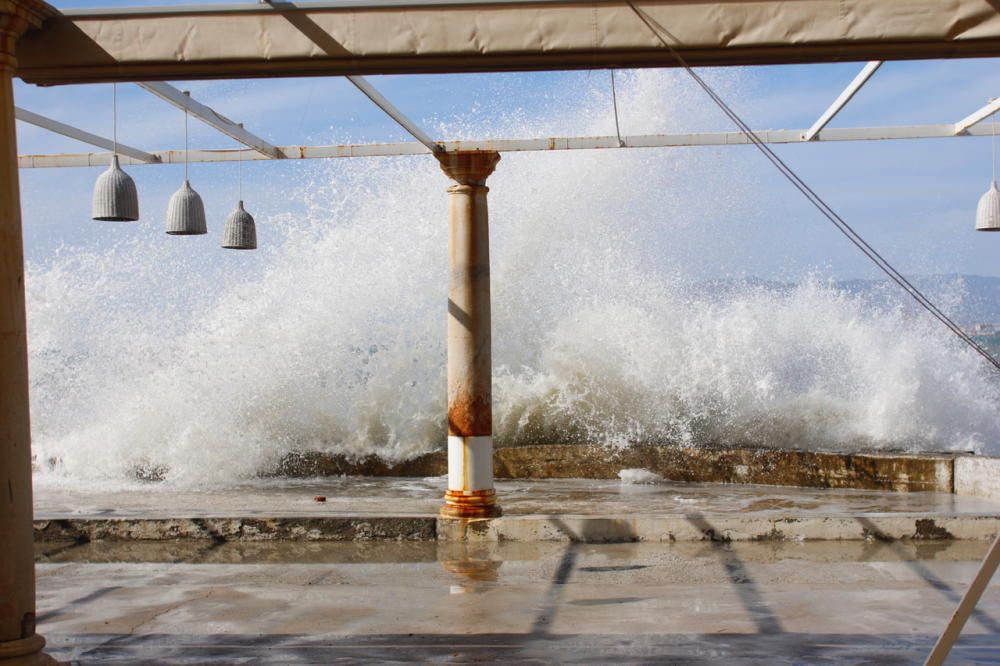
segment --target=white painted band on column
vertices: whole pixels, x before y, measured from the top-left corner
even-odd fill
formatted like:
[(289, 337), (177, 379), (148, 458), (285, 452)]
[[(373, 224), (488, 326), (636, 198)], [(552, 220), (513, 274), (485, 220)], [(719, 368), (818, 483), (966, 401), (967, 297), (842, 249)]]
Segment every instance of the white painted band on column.
[(448, 489), (454, 491), (493, 490), (493, 449), (491, 436), (476, 436), (470, 437), (448, 436)]

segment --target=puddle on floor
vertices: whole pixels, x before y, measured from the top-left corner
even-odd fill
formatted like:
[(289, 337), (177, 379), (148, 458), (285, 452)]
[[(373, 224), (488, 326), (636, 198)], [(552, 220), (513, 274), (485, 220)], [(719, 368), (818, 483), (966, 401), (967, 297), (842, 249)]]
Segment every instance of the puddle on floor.
[[(36, 563), (165, 563), (208, 564), (358, 564), (434, 562), (451, 563), (457, 569), (465, 568), (474, 573), (479, 562), (488, 571), (491, 562), (543, 560), (560, 557), (568, 545), (561, 542), (508, 542), (476, 544), (431, 542), (258, 542), (180, 540), (172, 541), (45, 542), (35, 544)], [(592, 570), (621, 571), (646, 567), (642, 562), (668, 556), (673, 559), (716, 557), (718, 553), (729, 553), (746, 562), (776, 562), (786, 560), (801, 560), (821, 563), (929, 560), (952, 561), (981, 560), (990, 545), (987, 541), (942, 541), (926, 542), (841, 541), (736, 543), (723, 544), (707, 542), (590, 544), (574, 544), (579, 552), (600, 554), (613, 563)]]

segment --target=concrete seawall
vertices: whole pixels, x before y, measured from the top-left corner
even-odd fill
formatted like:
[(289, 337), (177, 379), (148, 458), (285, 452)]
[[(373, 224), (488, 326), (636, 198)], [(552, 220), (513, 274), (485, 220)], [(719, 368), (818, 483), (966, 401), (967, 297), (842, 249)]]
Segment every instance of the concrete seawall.
[[(588, 445), (539, 445), (496, 449), (494, 455), (495, 474), (497, 479), (552, 479), (573, 478), (616, 479), (619, 471), (626, 468), (644, 468), (672, 481), (752, 484), (826, 488), (922, 492), (927, 491), (1000, 497), (1000, 458), (962, 454), (850, 453), (752, 448), (689, 448), (668, 446), (638, 445), (617, 449)], [(353, 459), (320, 452), (303, 452), (289, 455), (281, 463), (276, 475), (292, 477), (332, 476), (414, 477), (437, 476), (447, 473), (446, 452), (438, 451), (392, 465), (373, 456)]]
[(188, 489), (157, 483), (114, 491), (56, 486), (40, 489), (35, 498), (35, 540), (68, 543), (201, 540), (207, 542), (493, 541), (502, 542), (563, 541), (610, 542), (867, 540), (872, 542), (891, 541), (981, 540), (994, 538), (1000, 526), (1000, 499), (940, 492), (903, 492), (833, 488), (800, 488), (770, 485), (669, 482), (638, 486), (608, 479), (535, 479), (501, 480), (496, 484), (504, 513), (502, 518), (468, 521), (442, 519), (439, 515), (445, 483), (441, 476), (418, 478), (332, 476), (323, 478), (263, 480), (226, 488)]
[[(35, 542), (79, 544), (120, 541), (357, 542), (531, 542), (848, 541), (893, 541), (992, 540), (1000, 528), (1000, 459), (957, 454), (839, 453), (742, 448), (702, 449), (638, 446), (622, 450), (564, 445), (497, 449), (494, 459), (504, 514), (501, 518), (467, 521), (439, 517), (447, 460), (441, 451), (392, 466), (373, 457), (355, 460), (319, 453), (298, 454), (285, 458), (277, 478), (221, 489), (182, 489), (152, 482), (146, 487), (111, 492), (52, 487), (35, 494)], [(638, 486), (617, 481), (619, 470), (639, 467), (660, 474), (666, 482)]]

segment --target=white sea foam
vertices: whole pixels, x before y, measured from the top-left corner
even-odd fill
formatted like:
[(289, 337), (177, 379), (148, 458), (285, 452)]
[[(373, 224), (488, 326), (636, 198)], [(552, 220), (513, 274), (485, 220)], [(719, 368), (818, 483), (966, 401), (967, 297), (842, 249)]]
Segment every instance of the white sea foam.
[(645, 485), (656, 484), (663, 481), (663, 476), (649, 470), (638, 468), (630, 468), (621, 470), (618, 475), (622, 483), (628, 485)]
[[(236, 482), (267, 470), (289, 450), (312, 449), (401, 459), (441, 446), (445, 439), (445, 312), (447, 281), (447, 181), (430, 158), (403, 158), (317, 163), (292, 198), (309, 213), (260, 218), (262, 251), (240, 254), (166, 237), (150, 222), (148, 239), (95, 249), (69, 249), (29, 267), (28, 286), (34, 446), (43, 473), (70, 479), (128, 479), (139, 470), (155, 470), (174, 482), (205, 485)], [(597, 442), (619, 447), (638, 442), (755, 444), (780, 447), (958, 449), (999, 453), (998, 390), (982, 361), (955, 344), (937, 323), (907, 307), (879, 304), (832, 289), (818, 276), (781, 291), (746, 285), (707, 295), (684, 269), (702, 258), (673, 242), (709, 217), (732, 214), (751, 193), (753, 177), (740, 157), (721, 158), (710, 151), (598, 151), (504, 156), (491, 181), (496, 439), (499, 444)], [(634, 133), (661, 131), (685, 112), (672, 75), (649, 72), (622, 78), (622, 96), (634, 101), (629, 126)], [(578, 111), (556, 108), (496, 123), (498, 135), (557, 134), (570, 113), (592, 133), (609, 133), (606, 97), (596, 93)]]

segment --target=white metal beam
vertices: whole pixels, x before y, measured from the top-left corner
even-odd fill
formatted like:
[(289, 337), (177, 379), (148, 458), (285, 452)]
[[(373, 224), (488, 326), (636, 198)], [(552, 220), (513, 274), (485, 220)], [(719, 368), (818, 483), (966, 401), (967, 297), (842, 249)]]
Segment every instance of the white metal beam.
[(155, 95), (181, 109), (186, 109), (195, 117), (225, 134), (271, 159), (281, 159), (285, 156), (279, 149), (265, 140), (244, 129), (241, 125), (221, 115), (211, 108), (199, 102), (184, 92), (167, 83), (161, 82), (139, 82), (138, 85)]
[[(277, 0), (261, 0), (262, 4), (281, 12), (288, 23), (322, 50), (329, 56), (343, 55), (344, 46), (333, 37), (299, 8), (295, 3)], [(433, 153), (441, 153), (441, 147), (397, 108), (361, 75), (347, 75), (345, 78), (356, 87), (393, 120)]]
[(958, 639), (965, 624), (975, 610), (978, 603), (996, 571), (1000, 565), (1000, 534), (998, 534), (973, 579), (962, 598), (951, 619), (945, 628), (925, 662), (925, 666), (943, 666), (954, 644)]
[(878, 69), (883, 61), (870, 61), (863, 68), (820, 117), (805, 133), (803, 137), (804, 141), (813, 141), (822, 129), (836, 116)]
[[(506, 152), (601, 149), (746, 145), (750, 142), (741, 131), (683, 134), (666, 134), (625, 136), (620, 146), (617, 136), (579, 137), (558, 137), (523, 139), (452, 141), (444, 141), (439, 144), (445, 152), (468, 151), (476, 150)], [(811, 143), (804, 140), (805, 130), (760, 130), (755, 133), (767, 144), (812, 144), (828, 142), (943, 138), (971, 136), (990, 136), (989, 128), (981, 126), (969, 128), (964, 134), (955, 135), (953, 124), (946, 124), (861, 128), (829, 128)], [(280, 147), (288, 159), (314, 159), (425, 155), (428, 149), (418, 141), (380, 144), (355, 144), (314, 146), (294, 145)], [(111, 156), (101, 153), (24, 155), (18, 157), (20, 168), (80, 167), (107, 164)], [(242, 151), (244, 162), (270, 159), (260, 154), (237, 150), (191, 150), (188, 155), (190, 163), (229, 162), (238, 160)], [(153, 153), (163, 164), (182, 163), (186, 157), (184, 150), (169, 150)], [(139, 164), (144, 162), (127, 158), (122, 163)]]
[(434, 153), (442, 152), (442, 146), (432, 139), (400, 111), (362, 76), (347, 76), (346, 78), (398, 124), (421, 143)]
[(967, 132), (969, 129), (1000, 110), (1000, 98), (991, 99), (990, 103), (956, 123), (953, 130), (956, 135)]
[[(38, 114), (19, 107), (15, 107), (15, 117), (20, 120), (58, 134), (110, 151), (114, 151), (115, 143), (111, 140)], [(126, 156), (141, 163), (155, 163), (160, 160), (157, 156), (118, 142), (117, 149), (119, 154)]]

